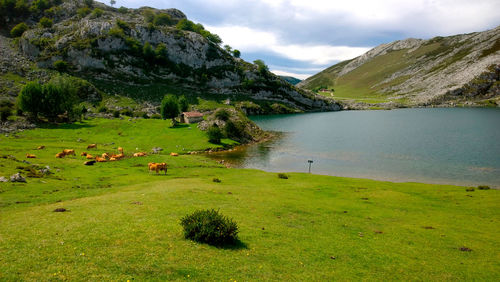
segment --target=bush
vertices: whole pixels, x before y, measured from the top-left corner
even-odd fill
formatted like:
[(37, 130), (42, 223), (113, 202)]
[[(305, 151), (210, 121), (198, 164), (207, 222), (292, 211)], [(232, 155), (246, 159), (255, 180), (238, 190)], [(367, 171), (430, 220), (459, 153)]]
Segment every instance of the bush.
[(230, 138), (235, 138), (237, 139), (243, 137), (245, 133), (244, 125), (240, 122), (235, 123), (230, 120), (229, 119), (226, 123), (225, 130), (226, 136)]
[(82, 7), (84, 8), (79, 8), (77, 11), (77, 15), (81, 18), (85, 17), (87, 15), (91, 12), (91, 9), (88, 7)]
[(172, 95), (165, 95), (161, 102), (161, 115), (163, 119), (167, 119), (168, 118), (172, 119), (172, 126), (176, 126), (175, 116), (176, 118), (179, 114), (179, 105), (176, 96)]
[(154, 114), (150, 116), (152, 117), (150, 118), (155, 119), (161, 119), (161, 115), (159, 114)]
[(238, 228), (236, 223), (231, 219), (224, 216), (216, 210), (212, 209), (213, 210), (200, 210), (196, 211), (192, 214), (188, 215), (181, 219), (181, 224), (184, 230), (184, 237), (200, 243), (205, 243), (213, 245), (221, 245), (233, 243), (237, 241)]
[(209, 142), (216, 144), (220, 144), (221, 142), (221, 138), (223, 138), (223, 134), (221, 130), (218, 126), (214, 125), (209, 128), (208, 127), (207, 133), (209, 140)]
[(120, 116), (120, 112), (118, 110), (114, 110), (113, 113), (113, 117), (115, 118), (119, 118)]
[(215, 117), (220, 120), (225, 121), (229, 120), (230, 114), (227, 110), (223, 109), (221, 109), (219, 110), (215, 113)]
[(240, 58), (241, 54), (241, 53), (238, 49), (234, 49), (233, 52), (232, 51), (234, 57), (236, 58)]
[(125, 30), (129, 30), (130, 28), (129, 24), (126, 22), (119, 19), (118, 20), (117, 18), (116, 23), (121, 29)]
[(1, 101), (0, 102), (0, 119), (1, 121), (5, 121), (9, 118), (8, 117), (12, 116), (12, 111), (14, 107), (14, 104), (11, 102), (7, 100), (3, 100)]
[(212, 181), (216, 183), (221, 183), (221, 180), (218, 178), (213, 178)]
[(10, 33), (12, 37), (20, 37), (25, 31), (29, 29), (28, 25), (26, 23), (22, 22), (18, 24), (11, 29)]
[(282, 173), (278, 173), (278, 178), (283, 179), (288, 179), (288, 176), (286, 174)]
[(128, 109), (123, 109), (121, 112), (121, 114), (127, 116), (132, 117), (134, 115), (133, 111), (127, 108)]
[(479, 185), (477, 188), (480, 190), (488, 190), (491, 188), (489, 186), (483, 185)]
[(45, 17), (42, 17), (39, 22), (40, 26), (45, 27), (43, 28), (48, 28), (52, 27), (53, 23), (53, 20), (49, 18)]
[(99, 8), (96, 8), (92, 11), (91, 18), (98, 18), (102, 16), (104, 12), (103, 10)]
[(186, 96), (181, 96), (178, 101), (179, 103), (179, 107), (181, 112), (187, 112), (189, 108), (189, 104), (186, 98), (184, 97)]
[(160, 13), (156, 15), (155, 16), (153, 21), (154, 25), (160, 26), (167, 25), (172, 25), (174, 22), (171, 17), (171, 16), (165, 13)]
[(100, 113), (104, 113), (108, 111), (107, 107), (103, 105), (100, 105), (97, 109), (98, 112)]
[(53, 67), (58, 71), (60, 72), (64, 72), (68, 70), (69, 69), (69, 65), (66, 61), (62, 60), (58, 60), (53, 63)]
[(128, 13), (128, 9), (126, 7), (122, 6), (119, 8), (118, 7), (118, 12), (122, 14), (126, 14)]

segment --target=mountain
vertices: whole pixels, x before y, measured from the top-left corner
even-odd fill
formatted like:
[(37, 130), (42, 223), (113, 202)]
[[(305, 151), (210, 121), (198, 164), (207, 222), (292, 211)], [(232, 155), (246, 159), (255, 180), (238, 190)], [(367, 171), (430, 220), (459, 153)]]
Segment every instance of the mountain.
[[(79, 1), (45, 1), (21, 2), (28, 6), (19, 10), (7, 7), (7, 14), (1, 6), (3, 32), (0, 65), (0, 82), (6, 87), (0, 87), (0, 96), (15, 92), (7, 86), (17, 79), (46, 79), (55, 73), (62, 72), (88, 81), (99, 90), (107, 94), (125, 96), (141, 101), (147, 101), (158, 104), (165, 93), (183, 94), (193, 98), (200, 97), (220, 101), (228, 99), (232, 102), (244, 101), (249, 102), (252, 112), (295, 111), (321, 111), (340, 110), (340, 105), (319, 95), (296, 88), (270, 72), (265, 64), (252, 64), (234, 56), (234, 54), (220, 47), (221, 39), (208, 31), (200, 24), (192, 23), (181, 11), (174, 9), (159, 10), (147, 7), (137, 9), (113, 8), (100, 3), (87, 0)], [(3, 36), (19, 22), (26, 22), (27, 31), (11, 32), (23, 35), (13, 40)], [(23, 64), (12, 64), (9, 59), (13, 55)], [(13, 73), (20, 76), (12, 81), (8, 79)], [(7, 45), (15, 46), (12, 50)]]
[(282, 79), (288, 82), (293, 85), (296, 85), (302, 81), (302, 80), (299, 79), (294, 77), (288, 76), (278, 76)]
[(408, 39), (381, 45), (356, 58), (336, 64), (309, 78), (299, 83), (298, 87), (311, 90), (333, 98), (350, 102), (353, 108), (374, 104), (387, 107), (400, 106), (463, 105), (489, 105), (496, 106), (500, 104), (500, 86), (499, 82), (500, 64), (500, 27), (488, 31), (445, 37), (436, 37), (428, 40), (416, 39)]

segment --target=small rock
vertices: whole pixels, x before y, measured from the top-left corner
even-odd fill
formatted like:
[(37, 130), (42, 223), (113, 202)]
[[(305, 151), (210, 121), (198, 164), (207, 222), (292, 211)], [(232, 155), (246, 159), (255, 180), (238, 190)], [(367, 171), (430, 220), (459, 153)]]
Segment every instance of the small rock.
[(332, 256), (329, 258), (335, 260), (337, 258), (334, 256)]
[(25, 182), (26, 184), (26, 179), (19, 174), (21, 173), (17, 173), (15, 174), (10, 177), (10, 181), (13, 182)]
[(467, 247), (460, 247), (459, 250), (462, 251), (466, 252), (470, 252), (473, 250)]
[(0, 176), (0, 182), (8, 182), (8, 179), (2, 176), (1, 178)]
[(152, 147), (152, 152), (156, 154), (160, 152), (161, 151), (162, 151), (164, 150), (160, 147), (154, 147), (153, 149)]

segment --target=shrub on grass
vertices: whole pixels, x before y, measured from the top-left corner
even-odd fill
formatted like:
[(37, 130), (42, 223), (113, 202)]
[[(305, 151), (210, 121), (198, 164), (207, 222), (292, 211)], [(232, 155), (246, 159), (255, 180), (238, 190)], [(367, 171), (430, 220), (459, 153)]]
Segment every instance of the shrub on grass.
[(68, 70), (69, 69), (69, 65), (66, 61), (62, 60), (58, 60), (53, 63), (53, 67), (58, 71), (60, 72), (64, 72)]
[(477, 188), (480, 190), (488, 190), (491, 188), (489, 186), (483, 185), (479, 185)]
[(213, 178), (213, 180), (212, 181), (216, 183), (221, 183), (221, 180), (218, 178)]
[(86, 16), (90, 13), (91, 13), (91, 9), (87, 7), (82, 7), (77, 10), (77, 13), (80, 18), (84, 18)]
[(113, 117), (115, 118), (119, 118), (120, 116), (120, 112), (118, 110), (114, 110), (113, 113)]
[(12, 37), (20, 37), (25, 31), (29, 29), (28, 25), (26, 23), (22, 22), (18, 24), (11, 29), (10, 33)]
[(199, 210), (189, 215), (187, 215), (181, 219), (181, 224), (184, 230), (184, 237), (200, 243), (205, 243), (213, 245), (221, 245), (233, 243), (237, 240), (238, 228), (236, 223), (231, 219), (220, 214), (219, 211), (213, 209), (211, 210)]
[(127, 108), (128, 109), (124, 109), (121, 111), (121, 115), (122, 114), (126, 116), (132, 117), (134, 115), (133, 111)]
[(104, 113), (108, 111), (107, 107), (103, 105), (100, 105), (97, 109), (98, 112), (100, 113)]
[(13, 103), (7, 100), (4, 100), (0, 101), (0, 120), (2, 121), (6, 121), (12, 114), (12, 112), (14, 105)]
[(278, 173), (278, 178), (283, 179), (288, 179), (288, 176), (286, 174), (282, 173)]

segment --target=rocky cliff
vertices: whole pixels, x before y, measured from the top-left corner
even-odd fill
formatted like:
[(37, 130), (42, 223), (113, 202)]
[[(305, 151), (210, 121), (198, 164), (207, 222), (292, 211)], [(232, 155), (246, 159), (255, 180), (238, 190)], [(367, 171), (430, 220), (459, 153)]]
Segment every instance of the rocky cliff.
[(366, 100), (383, 105), (419, 106), (464, 104), (469, 105), (498, 105), (500, 94), (498, 79), (498, 69), (500, 65), (500, 27), (488, 31), (445, 37), (438, 37), (427, 40), (415, 39), (408, 39), (380, 45), (352, 60), (339, 63), (301, 82), (298, 86), (305, 89), (326, 89), (327, 96), (360, 102)]
[[(323, 111), (340, 110), (340, 105), (331, 100), (297, 88), (259, 66), (243, 61), (219, 46), (221, 39), (204, 29), (202, 25), (190, 22), (181, 11), (174, 9), (159, 10), (146, 7), (138, 9), (113, 8), (97, 2), (81, 1), (60, 1), (61, 3), (38, 13), (33, 13), (25, 20), (31, 27), (18, 39), (18, 45), (23, 55), (42, 69), (53, 69), (86, 79), (98, 86), (103, 86), (104, 90), (113, 94), (130, 94), (134, 98), (159, 101), (159, 89), (175, 89), (183, 93), (214, 95), (223, 98), (226, 94), (237, 100), (250, 100), (255, 102), (278, 103), (298, 111)], [(152, 85), (156, 86), (155, 94), (147, 93), (137, 98), (137, 91), (128, 91), (133, 93), (122, 93), (122, 89), (139, 88), (146, 89)], [(44, 26), (37, 22), (42, 16), (51, 18), (52, 24)]]

